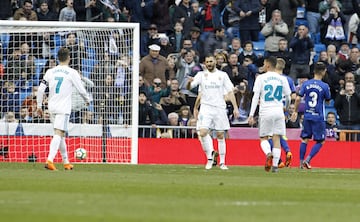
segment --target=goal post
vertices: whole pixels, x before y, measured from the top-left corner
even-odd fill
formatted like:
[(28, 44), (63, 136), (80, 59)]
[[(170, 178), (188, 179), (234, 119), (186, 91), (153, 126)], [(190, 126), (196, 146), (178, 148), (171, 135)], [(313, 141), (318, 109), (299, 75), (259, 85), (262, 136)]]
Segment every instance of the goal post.
[[(53, 130), (47, 109), (46, 97), (43, 104), (43, 116), (39, 116), (35, 113), (37, 88), (46, 70), (57, 64), (57, 51), (62, 47), (69, 48), (71, 55), (70, 67), (78, 70), (81, 75), (83, 83), (91, 98), (91, 103), (88, 107), (74, 89), (72, 100), (72, 111), (66, 139), (70, 161), (82, 163), (138, 163), (138, 103), (140, 28), (138, 23), (83, 22), (9, 21), (1, 21), (0, 36), (1, 45), (0, 52), (0, 79), (1, 83), (0, 114), (0, 161), (21, 162), (45, 162), (48, 153), (50, 141), (53, 134)], [(84, 148), (87, 152), (87, 158), (83, 160), (76, 159), (73, 152), (78, 148)], [(59, 152), (54, 161), (61, 162), (61, 157)]]

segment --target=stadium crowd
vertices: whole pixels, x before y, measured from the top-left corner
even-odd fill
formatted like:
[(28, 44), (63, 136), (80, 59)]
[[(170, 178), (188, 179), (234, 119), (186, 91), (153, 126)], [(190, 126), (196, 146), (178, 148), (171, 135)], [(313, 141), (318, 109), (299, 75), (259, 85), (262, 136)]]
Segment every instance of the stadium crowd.
[[(359, 23), (360, 11), (357, 0), (176, 0), (1, 0), (0, 5), (0, 20), (58, 21), (113, 22), (140, 22), (140, 52), (141, 60), (139, 66), (139, 125), (147, 125), (194, 126), (194, 106), (199, 91), (186, 89), (186, 84), (189, 76), (195, 76), (198, 71), (202, 70), (205, 56), (210, 53), (216, 56), (217, 68), (227, 73), (232, 81), (239, 109), (240, 117), (235, 120), (232, 116), (232, 105), (228, 105), (229, 120), (232, 126), (246, 126), (251, 102), (253, 85), (256, 77), (262, 73), (263, 59), (268, 56), (275, 56), (284, 60), (283, 74), (292, 78), (297, 91), (305, 80), (313, 77), (313, 64), (319, 60), (327, 65), (327, 74), (324, 80), (331, 87), (332, 103), (325, 107), (335, 115), (335, 120), (328, 124), (331, 129), (343, 128), (360, 130), (360, 90), (360, 68), (357, 27)], [(42, 35), (10, 36), (1, 35), (1, 54), (0, 65), (1, 87), (1, 121), (14, 122), (48, 122), (49, 118), (45, 109), (44, 116), (38, 116), (34, 111), (37, 88), (42, 77), (47, 69), (55, 66), (57, 62), (51, 52), (56, 42), (54, 34), (44, 33)], [(75, 106), (80, 102), (74, 103), (71, 121), (75, 123), (97, 123), (126, 124), (130, 117), (119, 106), (128, 100), (124, 89), (128, 86), (123, 80), (132, 78), (126, 75), (131, 73), (128, 55), (123, 54), (111, 59), (111, 49), (98, 56), (90, 74), (86, 74), (82, 68), (82, 62), (74, 58), (89, 54), (88, 50), (75, 33), (66, 33), (63, 37), (65, 46), (69, 48), (73, 59), (71, 66), (81, 73), (84, 84), (92, 94), (93, 102), (92, 107)], [(175, 137), (186, 137), (182, 130), (174, 130), (169, 133), (164, 128), (154, 136)], [(47, 62), (40, 70), (35, 70), (34, 63), (37, 58)], [(287, 126), (301, 128), (301, 117), (295, 124), (287, 118)], [(336, 137), (336, 133), (329, 133), (329, 137)], [(289, 116), (292, 111), (288, 110), (284, 115)], [(141, 136), (150, 136), (142, 132)]]

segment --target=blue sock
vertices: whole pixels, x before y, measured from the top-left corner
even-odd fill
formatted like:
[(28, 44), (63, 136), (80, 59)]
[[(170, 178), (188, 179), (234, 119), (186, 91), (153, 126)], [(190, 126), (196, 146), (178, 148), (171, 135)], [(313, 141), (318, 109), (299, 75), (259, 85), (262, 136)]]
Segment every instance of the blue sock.
[(272, 151), (273, 147), (273, 143), (272, 139), (269, 139), (268, 141), (270, 145)]
[(286, 152), (284, 153), (290, 152), (290, 148), (287, 142), (287, 140), (285, 140), (281, 135), (280, 140), (281, 148)]
[(316, 143), (312, 148), (309, 155), (310, 159), (307, 161), (309, 161), (318, 153), (322, 146), (322, 144), (320, 143)]
[(300, 160), (304, 160), (304, 158), (306, 151), (307, 144), (303, 142), (301, 142), (300, 147)]

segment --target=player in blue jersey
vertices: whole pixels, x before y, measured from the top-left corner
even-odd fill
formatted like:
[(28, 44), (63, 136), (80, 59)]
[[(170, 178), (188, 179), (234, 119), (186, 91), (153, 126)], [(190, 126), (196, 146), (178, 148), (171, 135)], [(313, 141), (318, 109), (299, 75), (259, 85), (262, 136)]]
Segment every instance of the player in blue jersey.
[[(304, 168), (311, 169), (310, 162), (319, 151), (323, 145), (325, 141), (326, 133), (326, 126), (324, 110), (325, 110), (325, 106), (324, 101), (329, 102), (331, 99), (330, 89), (328, 84), (322, 81), (322, 79), (325, 75), (326, 71), (326, 66), (323, 62), (319, 62), (315, 64), (314, 71), (314, 78), (304, 82), (295, 101), (295, 111), (290, 118), (294, 121), (297, 117), (298, 113), (297, 113), (300, 101), (303, 96), (305, 100), (305, 108), (304, 113), (303, 128), (301, 133), (300, 156), (300, 169)], [(308, 156), (304, 159), (309, 139), (313, 137), (316, 142), (312, 148)]]

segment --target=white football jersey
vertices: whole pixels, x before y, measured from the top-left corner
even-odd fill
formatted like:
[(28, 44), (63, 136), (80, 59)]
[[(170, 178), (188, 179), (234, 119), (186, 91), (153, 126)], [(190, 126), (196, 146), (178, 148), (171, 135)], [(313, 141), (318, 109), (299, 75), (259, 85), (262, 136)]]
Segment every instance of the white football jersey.
[(201, 92), (201, 104), (206, 104), (212, 106), (220, 107), (222, 108), (226, 108), (226, 104), (223, 96), (232, 91), (234, 87), (230, 79), (229, 78), (227, 73), (219, 70), (215, 70), (215, 72), (211, 72), (204, 70), (206, 71), (201, 71), (196, 74), (193, 81), (191, 83), (191, 89), (199, 85), (199, 92)]
[(283, 96), (290, 96), (291, 92), (287, 79), (279, 74), (275, 72), (267, 72), (258, 76), (255, 81), (253, 90), (254, 96), (259, 95), (260, 101), (260, 105), (259, 112), (262, 113), (267, 112), (272, 113), (270, 112), (276, 111), (283, 112), (284, 103), (283, 102)]
[(71, 68), (68, 66), (59, 65), (47, 71), (41, 84), (46, 84), (49, 88), (49, 93), (48, 106), (50, 113), (67, 114), (71, 114), (71, 107), (72, 103), (71, 100), (73, 88), (79, 91), (80, 95), (83, 97), (86, 102), (89, 102), (90, 100), (86, 91), (83, 85), (79, 74), (76, 70)]

